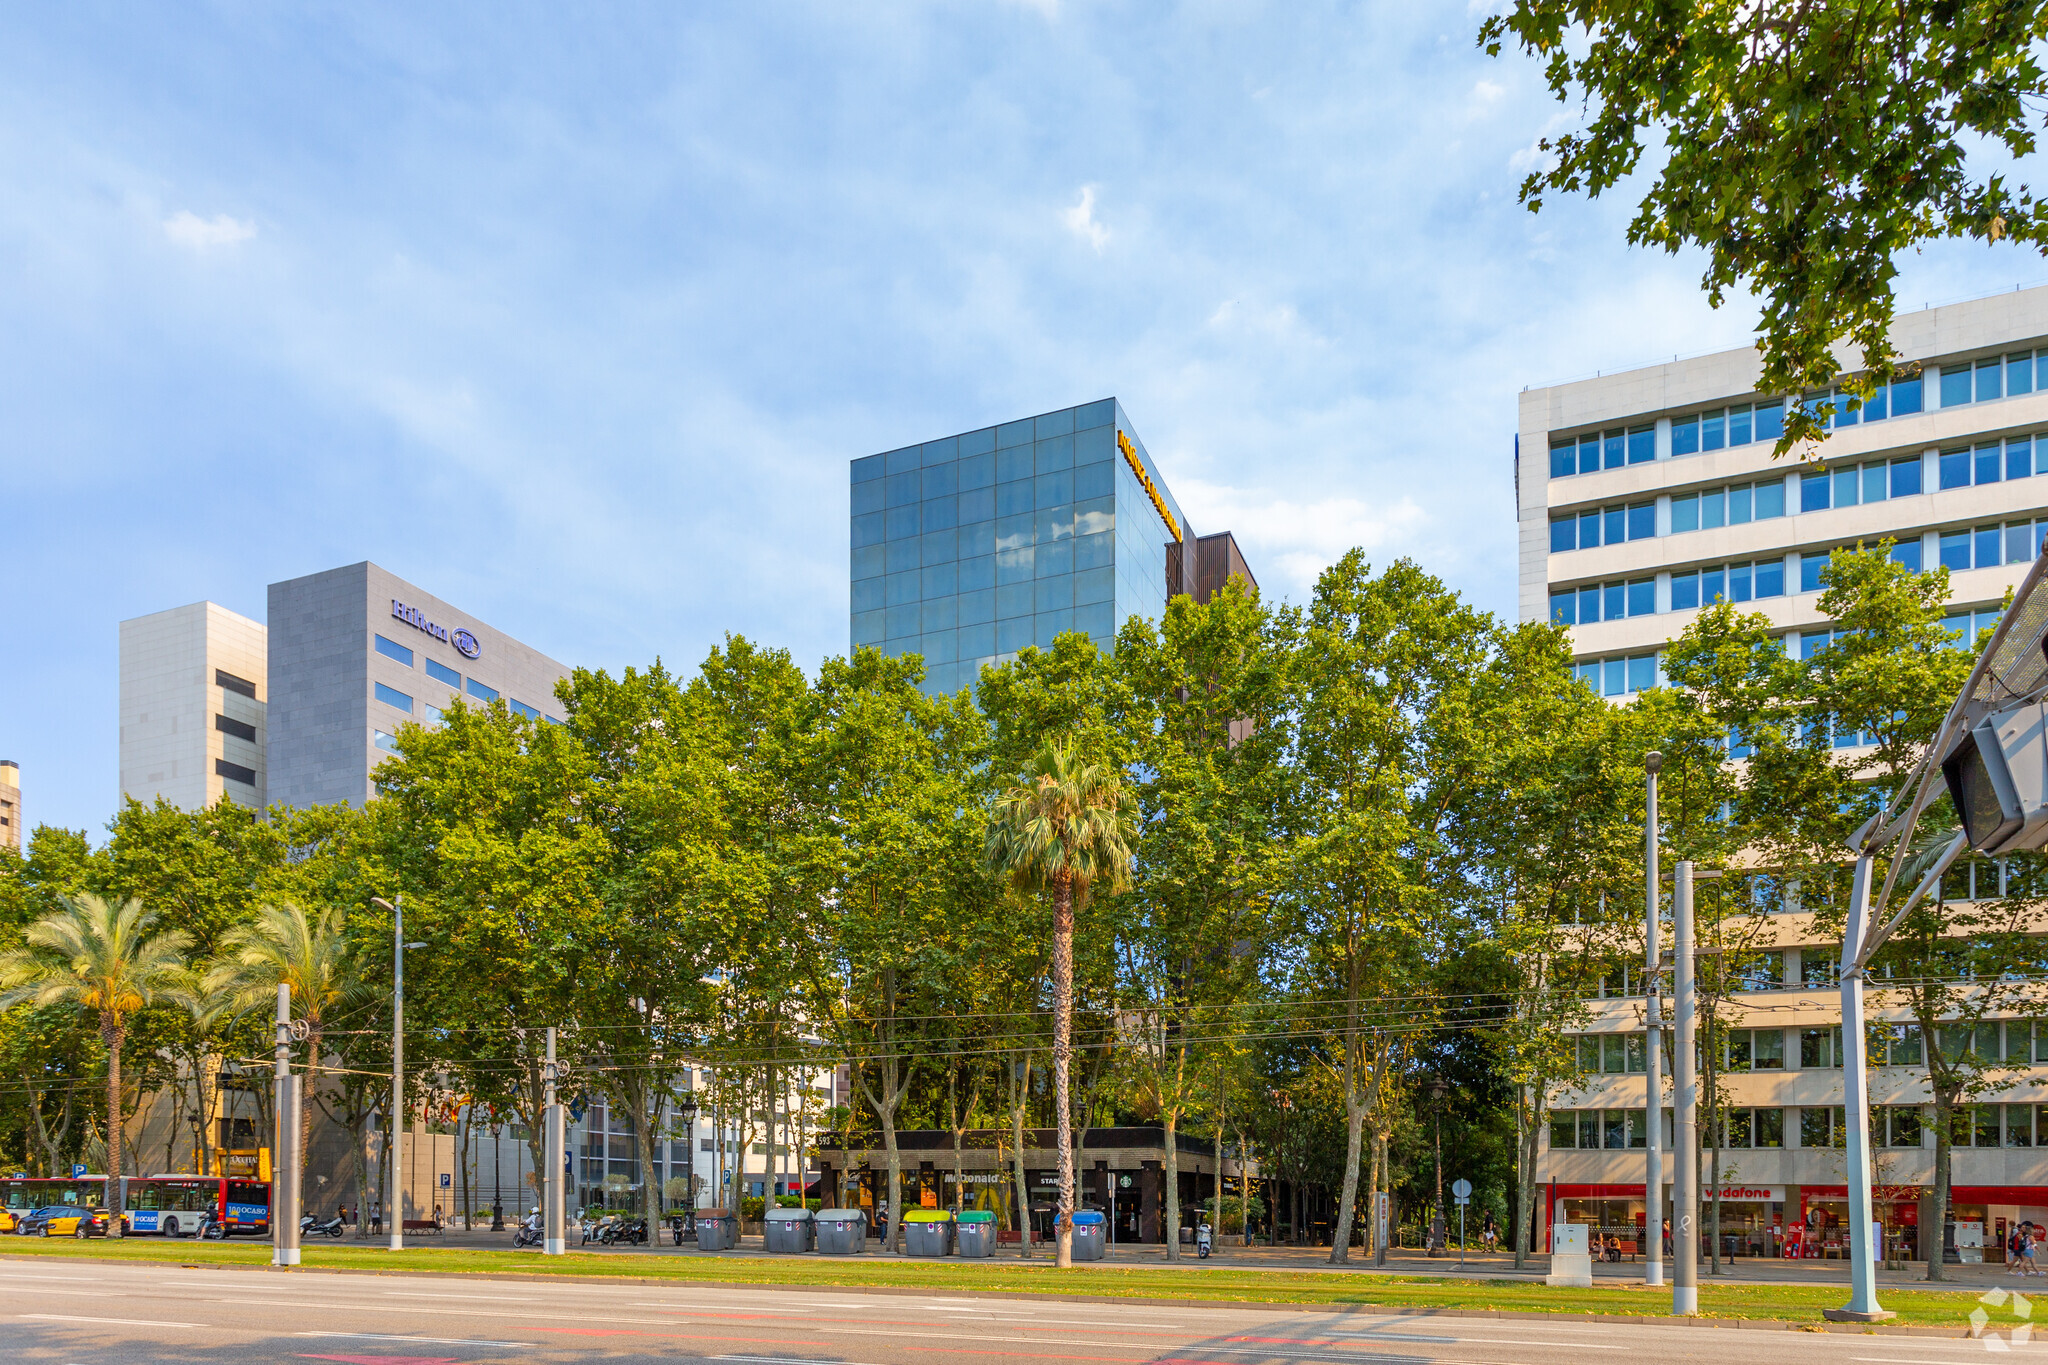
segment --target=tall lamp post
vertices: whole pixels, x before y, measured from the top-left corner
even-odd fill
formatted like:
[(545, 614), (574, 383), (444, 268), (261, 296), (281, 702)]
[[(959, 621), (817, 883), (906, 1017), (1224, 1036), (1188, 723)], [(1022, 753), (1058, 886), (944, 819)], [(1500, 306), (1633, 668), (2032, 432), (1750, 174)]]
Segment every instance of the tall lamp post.
[(694, 1179), (694, 1154), (696, 1143), (694, 1136), (694, 1121), (700, 1107), (694, 1092), (685, 1092), (675, 1107), (683, 1125), (684, 1143), (683, 1177), (685, 1185), (683, 1238), (694, 1239), (696, 1234), (695, 1223), (696, 1194)]
[(372, 902), (390, 911), (394, 919), (393, 1053), (388, 1146), (390, 1167), (387, 1207), (390, 1219), (389, 1250), (404, 1250), (403, 1161), (404, 1127), (403, 1078), (403, 971), (405, 950), (427, 946), (422, 942), (406, 942), (403, 934), (402, 894), (389, 901), (373, 896)]

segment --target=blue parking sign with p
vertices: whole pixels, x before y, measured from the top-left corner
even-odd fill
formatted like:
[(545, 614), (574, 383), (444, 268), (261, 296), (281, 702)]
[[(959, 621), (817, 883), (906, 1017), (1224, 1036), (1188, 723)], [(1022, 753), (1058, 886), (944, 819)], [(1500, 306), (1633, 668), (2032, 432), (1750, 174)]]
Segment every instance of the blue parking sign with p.
[(88, 1166), (84, 1164), (73, 1164), (70, 1168), (70, 1174), (72, 1178), (84, 1178), (88, 1173)]

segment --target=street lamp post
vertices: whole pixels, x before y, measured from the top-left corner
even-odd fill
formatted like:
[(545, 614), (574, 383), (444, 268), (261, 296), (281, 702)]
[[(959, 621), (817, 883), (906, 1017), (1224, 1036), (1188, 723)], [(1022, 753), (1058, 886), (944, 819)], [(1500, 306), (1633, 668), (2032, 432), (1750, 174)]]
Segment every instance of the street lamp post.
[(1681, 860), (1674, 867), (1674, 985), (1676, 1024), (1674, 1047), (1675, 1131), (1673, 1186), (1674, 1260), (1673, 1313), (1682, 1317), (1698, 1314), (1696, 1275), (1698, 1252), (1698, 1162), (1695, 995), (1693, 926), (1693, 863)]
[(1646, 873), (1645, 950), (1646, 1030), (1646, 1079), (1645, 1286), (1661, 1286), (1664, 1281), (1662, 1250), (1661, 1014), (1660, 989), (1661, 936), (1660, 931), (1659, 824), (1657, 782), (1662, 754), (1653, 750), (1645, 755), (1646, 795), (1645, 867)]
[(401, 894), (390, 901), (372, 897), (373, 902), (392, 912), (394, 920), (393, 1042), (389, 1155), (390, 1168), (387, 1207), (390, 1220), (389, 1250), (404, 1250), (403, 1155), (404, 1136), (403, 1069), (403, 971), (405, 950), (424, 947), (425, 943), (404, 941)]
[(682, 1121), (684, 1138), (684, 1159), (683, 1168), (685, 1188), (684, 1203), (684, 1239), (694, 1239), (696, 1235), (695, 1222), (696, 1195), (694, 1181), (694, 1120), (700, 1107), (693, 1092), (686, 1092), (677, 1103), (677, 1112)]
[(1441, 1119), (1448, 1088), (1441, 1078), (1435, 1078), (1428, 1084), (1433, 1103), (1435, 1186), (1435, 1211), (1433, 1215), (1428, 1255), (1432, 1257), (1444, 1254), (1444, 1243), (1447, 1237), (1447, 1221), (1443, 1205), (1441, 1130)]

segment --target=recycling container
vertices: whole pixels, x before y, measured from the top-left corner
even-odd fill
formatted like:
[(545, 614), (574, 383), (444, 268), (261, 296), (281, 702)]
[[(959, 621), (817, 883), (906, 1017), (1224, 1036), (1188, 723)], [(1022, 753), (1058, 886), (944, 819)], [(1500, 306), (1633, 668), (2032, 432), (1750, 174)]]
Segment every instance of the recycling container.
[(997, 1227), (994, 1212), (982, 1210), (965, 1210), (958, 1214), (956, 1220), (956, 1243), (959, 1256), (969, 1258), (986, 1258), (994, 1251)]
[(1103, 1259), (1105, 1252), (1106, 1218), (1100, 1211), (1082, 1210), (1073, 1213), (1072, 1259), (1076, 1261), (1097, 1261)]
[(775, 1208), (767, 1211), (765, 1217), (765, 1236), (766, 1248), (770, 1253), (797, 1254), (812, 1251), (816, 1245), (814, 1213), (807, 1208)]
[(904, 1214), (905, 1253), (915, 1257), (943, 1257), (951, 1252), (952, 1214), (946, 1210), (918, 1209)]
[(733, 1249), (738, 1244), (738, 1219), (732, 1211), (724, 1209), (706, 1209), (697, 1211), (697, 1247), (701, 1251), (719, 1251)]
[(816, 1249), (827, 1254), (854, 1254), (864, 1252), (867, 1238), (867, 1216), (860, 1209), (827, 1209), (818, 1213), (816, 1219)]

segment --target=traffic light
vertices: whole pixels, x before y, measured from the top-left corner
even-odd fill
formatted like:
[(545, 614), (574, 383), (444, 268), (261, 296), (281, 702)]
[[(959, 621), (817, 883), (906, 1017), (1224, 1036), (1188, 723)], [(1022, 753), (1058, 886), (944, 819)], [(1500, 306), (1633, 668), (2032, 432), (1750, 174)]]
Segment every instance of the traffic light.
[(2048, 704), (2032, 702), (1989, 714), (1970, 728), (1943, 759), (1943, 774), (1969, 846), (1982, 855), (1991, 855), (2039, 848), (2048, 843)]

